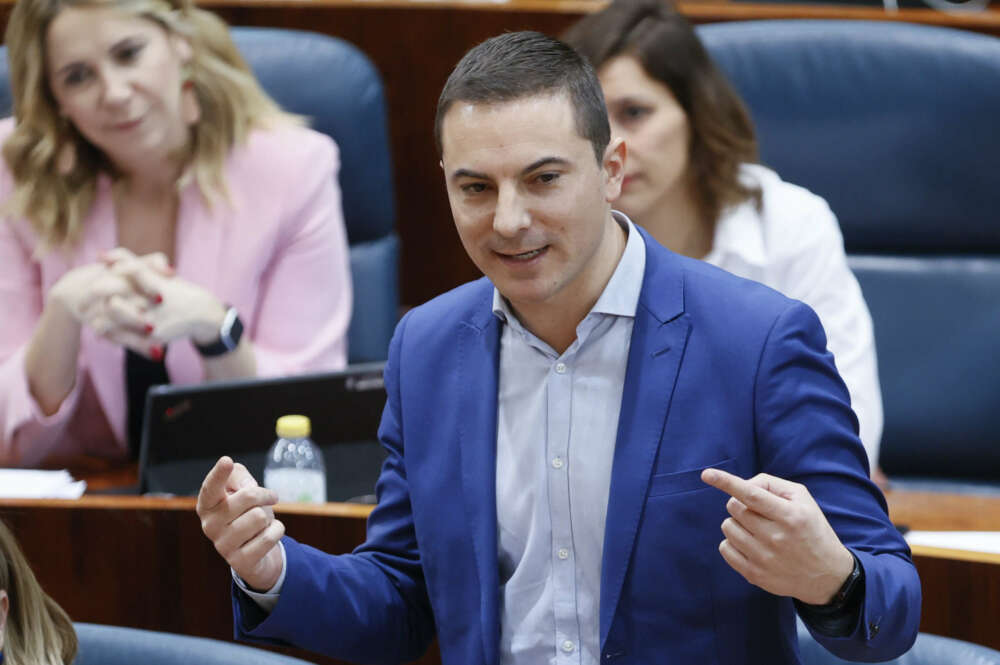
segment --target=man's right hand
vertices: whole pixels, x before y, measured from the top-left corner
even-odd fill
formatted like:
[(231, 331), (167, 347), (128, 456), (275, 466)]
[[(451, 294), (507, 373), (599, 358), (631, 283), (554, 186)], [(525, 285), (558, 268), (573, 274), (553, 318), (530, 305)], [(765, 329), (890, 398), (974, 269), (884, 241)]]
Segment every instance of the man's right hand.
[(249, 587), (258, 591), (267, 591), (277, 582), (282, 571), (282, 558), (278, 543), (285, 531), (284, 525), (274, 517), (272, 506), (278, 501), (274, 491), (259, 486), (244, 466), (227, 457), (222, 457), (207, 475), (199, 492), (196, 510), (201, 520), (202, 529), (220, 554)]

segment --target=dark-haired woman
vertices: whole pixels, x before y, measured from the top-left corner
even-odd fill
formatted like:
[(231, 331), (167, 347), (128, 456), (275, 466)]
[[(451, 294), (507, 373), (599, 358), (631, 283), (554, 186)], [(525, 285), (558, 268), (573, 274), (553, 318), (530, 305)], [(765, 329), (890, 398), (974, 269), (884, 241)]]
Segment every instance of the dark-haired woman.
[(822, 321), (839, 370), (849, 390), (860, 425), (860, 434), (877, 481), (883, 479), (876, 465), (883, 418), (871, 317), (857, 281), (848, 268), (838, 223), (825, 200), (802, 188), (783, 181), (776, 173), (758, 164), (754, 129), (741, 99), (712, 61), (688, 21), (662, 0), (618, 0), (602, 11), (583, 18), (562, 38), (588, 58), (596, 69), (604, 91), (613, 135), (624, 138), (628, 151), (625, 182), (617, 206), (666, 246), (681, 254), (705, 260), (738, 275), (755, 280), (811, 305)]

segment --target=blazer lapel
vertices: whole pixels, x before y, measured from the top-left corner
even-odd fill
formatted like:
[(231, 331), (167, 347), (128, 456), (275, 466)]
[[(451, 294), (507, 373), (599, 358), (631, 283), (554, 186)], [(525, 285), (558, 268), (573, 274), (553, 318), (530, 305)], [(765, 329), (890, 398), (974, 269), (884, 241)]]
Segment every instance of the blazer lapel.
[[(216, 200), (209, 210), (196, 183), (191, 181), (180, 192), (175, 248), (175, 263), (177, 275), (184, 279), (201, 285), (214, 294), (218, 295), (220, 283), (219, 274), (226, 253), (224, 247), (230, 225), (238, 224), (235, 211), (239, 209), (238, 190), (230, 187), (229, 194), (234, 200)], [(169, 348), (166, 358), (166, 364), (171, 383), (191, 383), (203, 380), (202, 362), (193, 345), (186, 343), (174, 343)]]
[[(98, 399), (104, 409), (110, 427), (117, 441), (127, 446), (126, 420), (127, 416), (127, 397), (123, 377), (125, 369), (124, 361), (125, 353), (122, 347), (96, 335), (90, 328), (85, 326), (81, 335), (81, 357), (86, 358), (90, 377)], [(83, 226), (85, 236), (77, 260), (67, 263), (66, 270), (81, 265), (97, 262), (100, 253), (119, 246), (116, 228), (116, 220), (112, 195), (112, 181), (107, 175), (101, 174), (98, 179), (94, 202)]]
[[(485, 663), (496, 663), (498, 656), (498, 595), (499, 577), (498, 568), (495, 476), (496, 460), (497, 403), (500, 325), (488, 301), (477, 308), (473, 316), (459, 324), (458, 349), (457, 394), (460, 417), (458, 437), (461, 462), (463, 495), (479, 579), (479, 608)], [(472, 595), (476, 590), (467, 590), (461, 591)]]
[(616, 441), (608, 506), (601, 573), (600, 636), (602, 651), (615, 615), (646, 499), (650, 478), (659, 449), (672, 396), (691, 326), (689, 321), (683, 314), (683, 276), (677, 257), (654, 242), (641, 228), (640, 233), (646, 241), (646, 264), (643, 283), (634, 323)]

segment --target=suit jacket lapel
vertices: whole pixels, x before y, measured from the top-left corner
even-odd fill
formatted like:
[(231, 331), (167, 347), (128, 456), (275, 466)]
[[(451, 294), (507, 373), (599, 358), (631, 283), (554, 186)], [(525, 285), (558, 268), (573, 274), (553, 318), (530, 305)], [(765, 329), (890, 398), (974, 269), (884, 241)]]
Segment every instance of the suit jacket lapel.
[(603, 650), (619, 601), (645, 503), (651, 475), (664, 433), (665, 423), (691, 325), (683, 313), (683, 275), (677, 257), (650, 239), (644, 230), (638, 229), (646, 242), (646, 267), (632, 334), (615, 449), (605, 532), (601, 581), (600, 637)]
[[(488, 298), (470, 317), (459, 324), (457, 384), (460, 429), (458, 433), (459, 453), (461, 458), (463, 494), (479, 578), (479, 606), (485, 663), (496, 663), (498, 656), (498, 594), (499, 578), (498, 567), (495, 476), (496, 468), (497, 397), (498, 387), (500, 322), (492, 314), (491, 304)], [(477, 590), (465, 589), (459, 593), (475, 594)]]

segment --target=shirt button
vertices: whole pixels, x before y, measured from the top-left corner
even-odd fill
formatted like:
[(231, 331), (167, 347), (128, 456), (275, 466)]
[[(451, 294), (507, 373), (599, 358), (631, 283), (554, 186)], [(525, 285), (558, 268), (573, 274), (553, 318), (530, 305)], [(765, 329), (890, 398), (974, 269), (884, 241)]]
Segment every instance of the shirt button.
[(561, 469), (564, 465), (564, 460), (560, 457), (555, 457), (551, 463), (553, 468), (557, 469)]
[(563, 374), (567, 371), (567, 367), (564, 363), (560, 362), (555, 365), (555, 371), (559, 374)]
[(567, 548), (560, 548), (557, 553), (558, 558), (562, 560), (566, 560), (569, 556), (569, 552)]
[(564, 652), (569, 653), (575, 649), (575, 645), (573, 641), (569, 640), (564, 640), (561, 647)]

